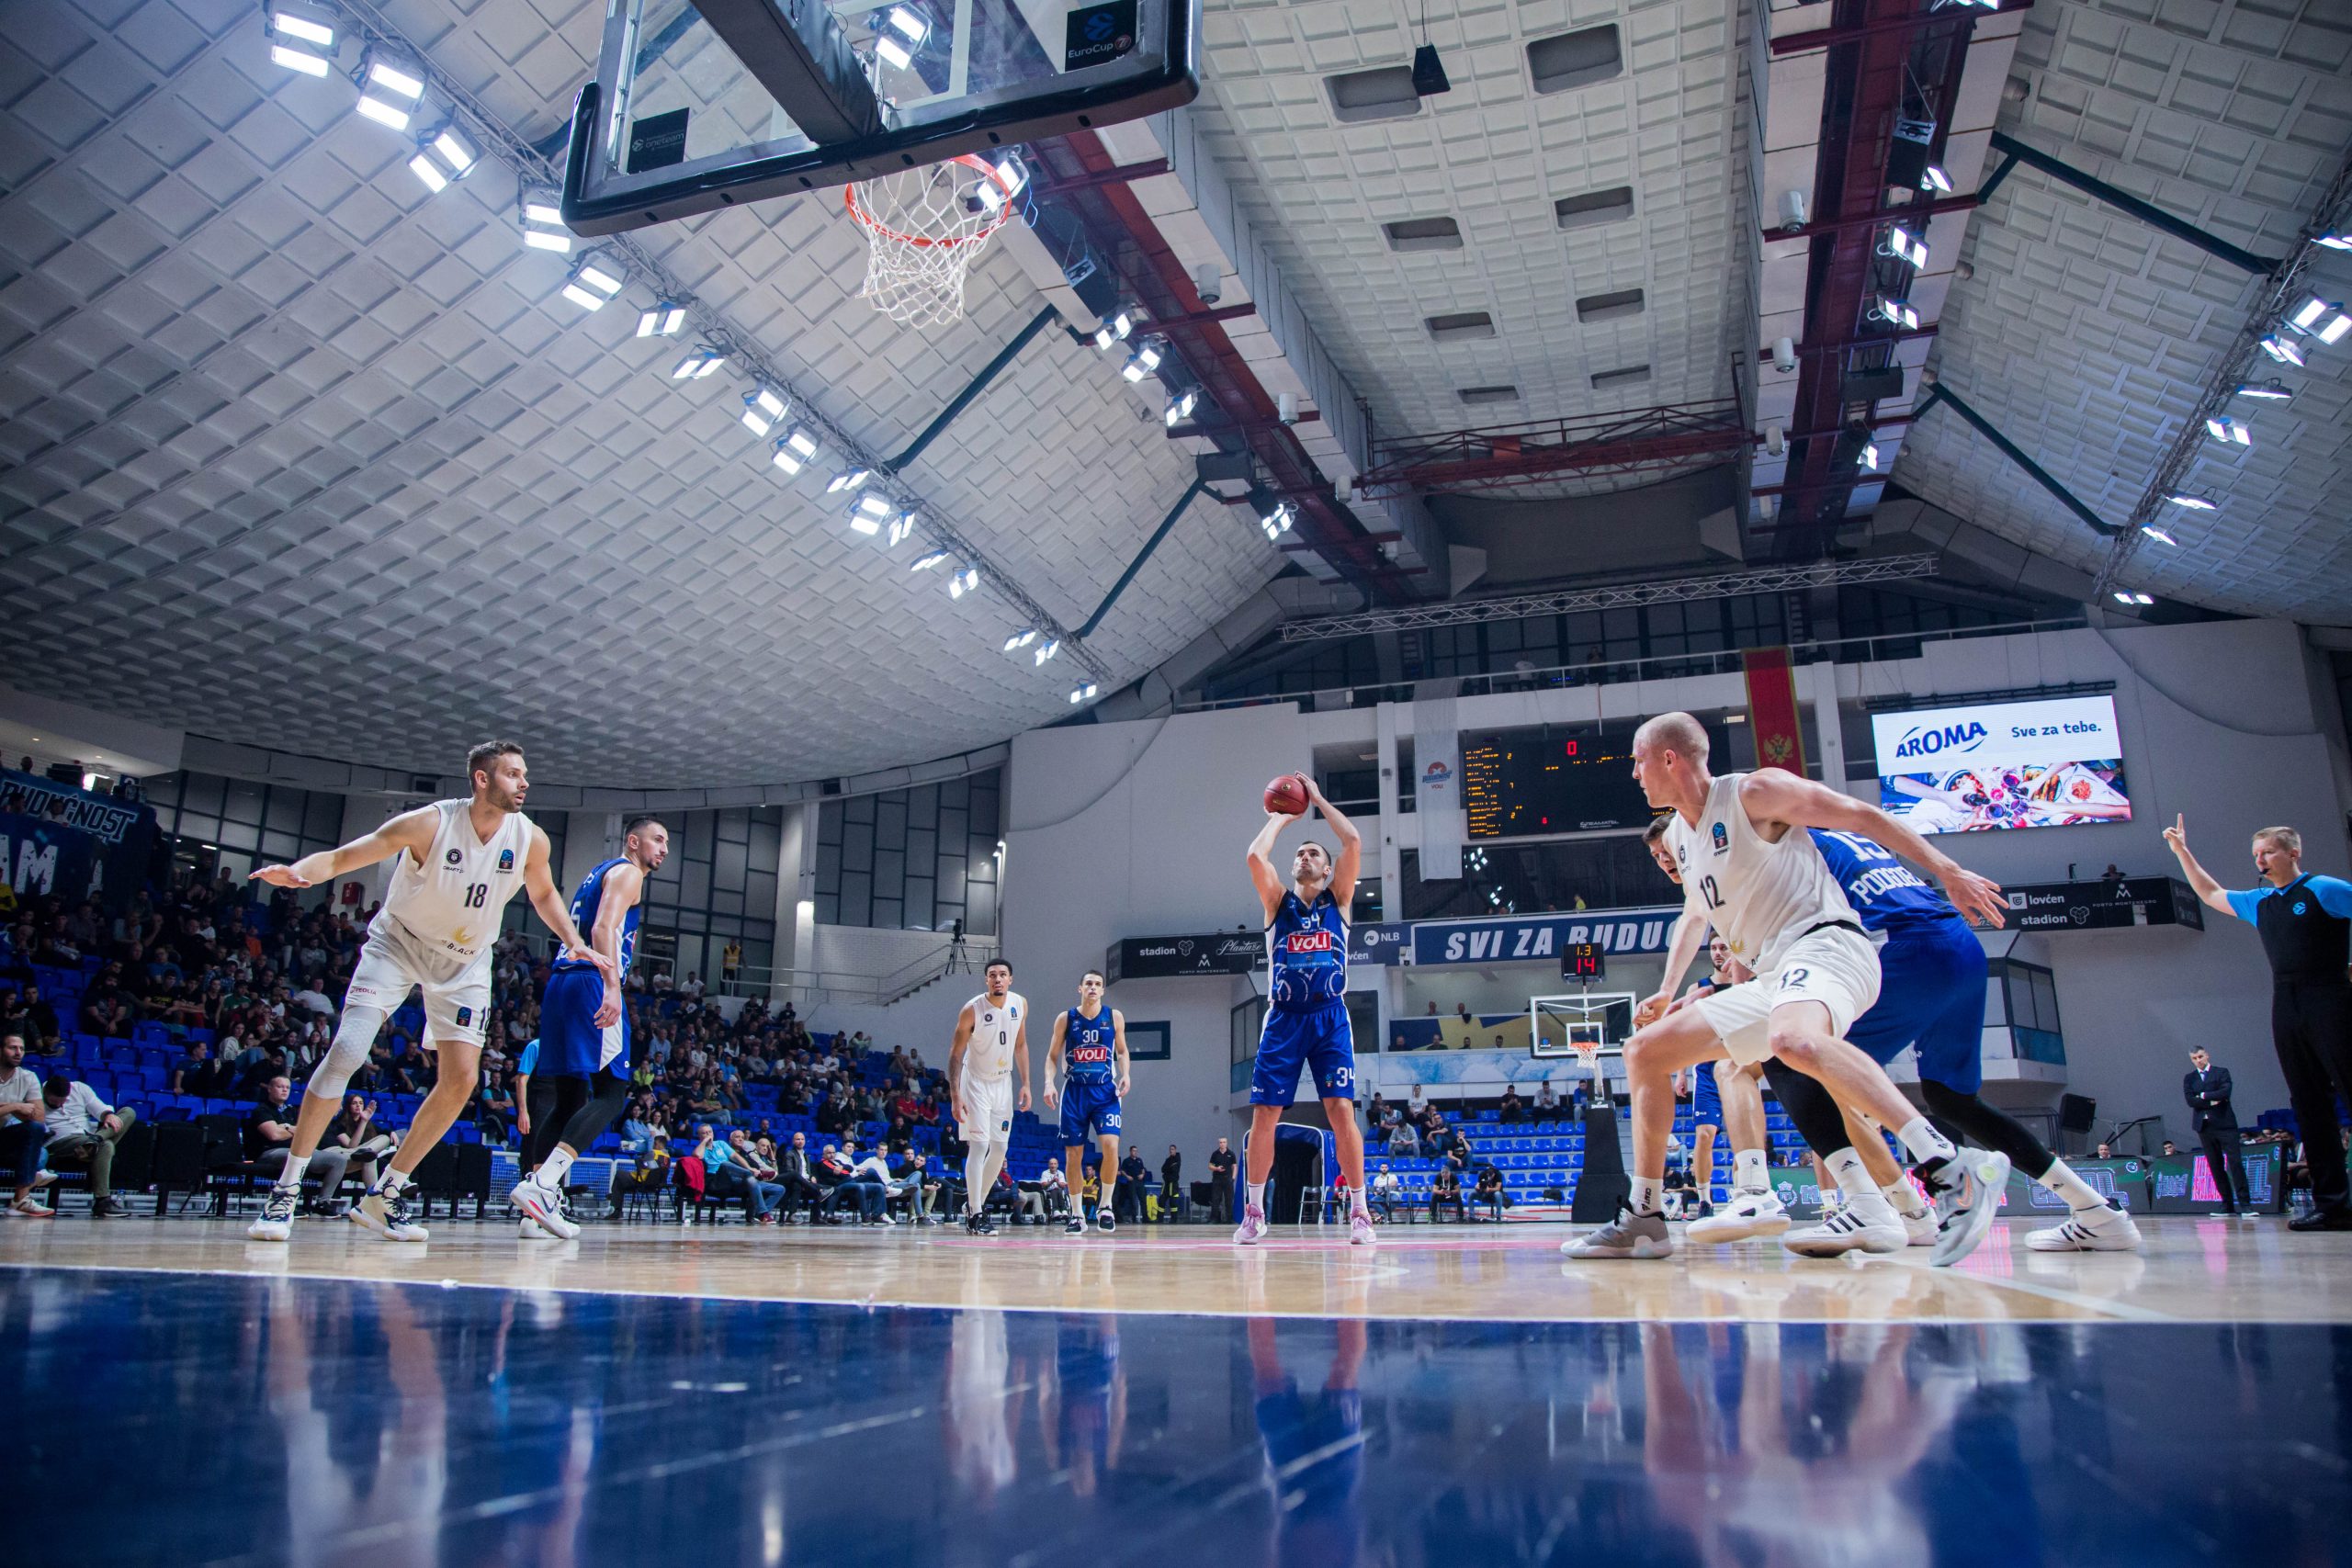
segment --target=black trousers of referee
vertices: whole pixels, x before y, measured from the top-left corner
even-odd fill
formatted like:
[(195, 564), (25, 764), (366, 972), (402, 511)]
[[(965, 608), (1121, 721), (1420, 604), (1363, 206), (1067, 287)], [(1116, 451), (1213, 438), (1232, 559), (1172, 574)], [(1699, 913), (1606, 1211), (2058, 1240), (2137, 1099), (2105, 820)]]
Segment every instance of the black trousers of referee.
[(2341, 980), (2279, 980), (2275, 983), (2272, 1016), (2274, 1044), (2301, 1133), (2317, 1212), (2352, 1213), (2352, 1191), (2347, 1191), (2346, 1163), (2335, 1104), (2339, 1092), (2352, 1101), (2352, 985)]

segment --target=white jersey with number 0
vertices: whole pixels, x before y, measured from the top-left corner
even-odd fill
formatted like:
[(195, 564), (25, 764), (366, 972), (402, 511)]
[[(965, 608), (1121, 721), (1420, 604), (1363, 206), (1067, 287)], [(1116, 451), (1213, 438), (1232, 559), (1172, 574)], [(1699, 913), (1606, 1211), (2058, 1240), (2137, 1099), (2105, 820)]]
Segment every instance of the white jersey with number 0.
[(429, 852), (422, 864), (406, 850), (395, 860), (381, 910), (431, 950), (451, 956), (471, 959), (486, 954), (500, 931), (503, 908), (522, 885), (534, 829), (527, 818), (519, 811), (508, 813), (486, 842), (479, 839), (470, 820), (468, 799), (435, 802), (439, 820)]
[(962, 1072), (969, 1081), (994, 1082), (1008, 1079), (1013, 1065), (1013, 1051), (1028, 1011), (1025, 998), (1018, 993), (1009, 993), (1003, 1003), (995, 1005), (984, 992), (968, 1003), (976, 1022), (968, 1042)]
[(1744, 773), (1715, 777), (1695, 828), (1676, 812), (1669, 819), (1668, 838), (1681, 873), (1687, 907), (1724, 936), (1735, 957), (1760, 975), (1771, 974), (1787, 946), (1810, 929), (1829, 921), (1860, 922), (1809, 832), (1791, 827), (1777, 842), (1764, 839), (1752, 825), (1738, 795)]

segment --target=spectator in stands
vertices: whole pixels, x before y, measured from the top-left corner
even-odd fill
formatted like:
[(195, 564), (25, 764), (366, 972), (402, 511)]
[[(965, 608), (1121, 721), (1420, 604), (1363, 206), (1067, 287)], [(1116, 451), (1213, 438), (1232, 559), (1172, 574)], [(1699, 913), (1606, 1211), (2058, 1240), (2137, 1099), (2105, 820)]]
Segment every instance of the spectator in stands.
[(1432, 1156), (1445, 1156), (1459, 1152), (1463, 1145), (1461, 1134), (1434, 1109), (1430, 1107), (1422, 1122), (1421, 1141), (1424, 1150)]
[(705, 1121), (695, 1128), (696, 1144), (691, 1153), (705, 1164), (705, 1195), (713, 1199), (739, 1198), (742, 1201), (747, 1219), (752, 1218), (753, 1197), (751, 1178), (728, 1141), (718, 1139), (712, 1124)]
[(221, 1093), (224, 1075), (220, 1064), (210, 1060), (210, 1048), (205, 1042), (191, 1038), (186, 1043), (183, 1059), (174, 1066), (170, 1085), (172, 1094), (210, 1099)]
[(2103, 1141), (2097, 1144), (2094, 1157), (2100, 1159), (2110, 1159), (2114, 1157), (2110, 1145)]
[[(292, 1081), (282, 1074), (268, 1078), (261, 1089), (261, 1096), (243, 1122), (243, 1151), (247, 1161), (259, 1167), (261, 1174), (274, 1180), (286, 1165), (295, 1127), (295, 1113), (288, 1106)], [(352, 1151), (322, 1142), (308, 1164), (306, 1174), (317, 1181), (319, 1196), (312, 1205), (312, 1213), (334, 1213), (333, 1198), (345, 1178)]]
[[(378, 1102), (355, 1092), (345, 1096), (341, 1108), (322, 1135), (322, 1146), (338, 1147), (347, 1152), (347, 1175), (358, 1180), (363, 1188), (374, 1184), (379, 1160), (398, 1149), (400, 1140), (397, 1132), (377, 1126)], [(331, 1195), (333, 1189), (322, 1189), (322, 1193)]]
[(2162, 1142), (2161, 1155), (2167, 1156), (2174, 1156), (2178, 1155), (2179, 1151), (2173, 1140), (2166, 1139)]
[(809, 1204), (812, 1223), (825, 1193), (808, 1152), (805, 1134), (795, 1131), (787, 1147), (779, 1153), (777, 1179), (786, 1187), (785, 1205), (789, 1208), (805, 1201)]
[(1189, 1205), (1187, 1194), (1182, 1181), (1182, 1156), (1177, 1145), (1171, 1143), (1160, 1169), (1162, 1217), (1171, 1219), (1176, 1223), (1183, 1223), (1187, 1216)]
[(855, 1175), (858, 1159), (854, 1140), (845, 1140), (840, 1145), (827, 1145), (820, 1161), (823, 1173), (832, 1178), (821, 1213), (837, 1215), (845, 1203), (855, 1203), (860, 1223), (874, 1223), (880, 1219), (888, 1190), (880, 1184)]
[(1534, 1104), (1535, 1121), (1544, 1122), (1556, 1119), (1560, 1107), (1560, 1101), (1549, 1078), (1541, 1081)]
[(40, 1168), (43, 1150), (49, 1136), (46, 1122), (48, 1109), (40, 1077), (23, 1066), (26, 1042), (20, 1034), (0, 1036), (0, 1168), (14, 1188), (10, 1213), (27, 1218), (51, 1218), (54, 1213), (33, 1194), (54, 1178)]
[(1366, 1129), (1379, 1129), (1384, 1125), (1390, 1107), (1384, 1096), (1376, 1091), (1364, 1108), (1363, 1112)]
[(475, 1118), (484, 1141), (502, 1145), (509, 1141), (510, 1130), (515, 1125), (518, 1115), (518, 1104), (509, 1073), (487, 1066), (482, 1069), (487, 1081), (477, 1101)]
[[(884, 1224), (895, 1224), (895, 1221), (888, 1213), (888, 1205), (905, 1194), (902, 1185), (890, 1170), (887, 1156), (880, 1148), (867, 1149), (853, 1160), (851, 1180), (870, 1183), (880, 1190), (882, 1201), (876, 1217)], [(857, 1154), (854, 1142), (849, 1152)]]
[(1213, 1223), (1231, 1223), (1235, 1174), (1238, 1161), (1227, 1138), (1220, 1137), (1208, 1161), (1211, 1173), (1211, 1218)]
[(111, 1168), (118, 1142), (137, 1118), (136, 1111), (108, 1106), (85, 1084), (74, 1082), (62, 1075), (52, 1075), (43, 1086), (48, 1137), (46, 1148), (47, 1164), (53, 1170), (83, 1166), (88, 1167), (94, 1218), (123, 1217), (130, 1210), (111, 1194)]
[(1394, 1157), (1418, 1157), (1420, 1152), (1419, 1134), (1412, 1122), (1399, 1117), (1390, 1131), (1385, 1151)]
[(92, 988), (85, 1000), (82, 1015), (85, 1032), (104, 1038), (128, 1037), (131, 1022), (131, 1010), (127, 998), (113, 985), (104, 985)]
[(1507, 1201), (1501, 1171), (1492, 1164), (1485, 1164), (1478, 1170), (1473, 1195), (1478, 1206), (1488, 1211), (1493, 1220), (1499, 1222), (1503, 1217), (1503, 1209)]
[(752, 1201), (746, 1209), (750, 1219), (755, 1224), (776, 1224), (776, 1213), (787, 1191), (779, 1180), (773, 1143), (763, 1136), (752, 1139), (739, 1128), (730, 1134), (730, 1149), (743, 1166), (752, 1187)]
[(620, 1134), (623, 1152), (640, 1156), (651, 1147), (656, 1135), (652, 1119), (653, 1113), (650, 1096), (640, 1094), (631, 1100), (621, 1122)]
[(239, 1095), (258, 1099), (272, 1079), (291, 1077), (291, 1065), (282, 1045), (274, 1043), (250, 1053), (239, 1077), (236, 1091)]
[(1518, 1094), (1515, 1086), (1508, 1086), (1498, 1108), (1498, 1121), (1504, 1123), (1518, 1123), (1525, 1119), (1525, 1103)]
[(1439, 1221), (1441, 1207), (1450, 1205), (1453, 1210), (1457, 1220), (1464, 1221), (1468, 1219), (1458, 1169), (1450, 1162), (1440, 1166), (1431, 1187), (1430, 1213), (1432, 1224)]
[(1378, 1212), (1384, 1224), (1392, 1222), (1402, 1192), (1401, 1179), (1386, 1161), (1383, 1161), (1369, 1185), (1369, 1199)]
[(1067, 1207), (1069, 1196), (1068, 1182), (1057, 1157), (1049, 1156), (1046, 1166), (1035, 1182), (1019, 1183), (1022, 1218), (1042, 1225), (1049, 1214), (1057, 1213)]

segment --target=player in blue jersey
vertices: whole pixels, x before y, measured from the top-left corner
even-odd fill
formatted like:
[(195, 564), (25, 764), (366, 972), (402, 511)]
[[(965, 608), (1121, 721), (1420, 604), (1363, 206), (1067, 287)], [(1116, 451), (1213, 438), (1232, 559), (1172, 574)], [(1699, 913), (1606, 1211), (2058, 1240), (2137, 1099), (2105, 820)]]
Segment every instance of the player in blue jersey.
[(1247, 1202), (1235, 1241), (1252, 1245), (1266, 1234), (1265, 1199), (1274, 1155), (1275, 1128), (1294, 1098), (1302, 1067), (1312, 1070), (1336, 1145), (1350, 1205), (1351, 1244), (1368, 1245), (1376, 1239), (1364, 1191), (1363, 1140), (1354, 1117), (1354, 1058), (1345, 998), (1349, 910), (1358, 879), (1362, 855), (1362, 833), (1328, 800), (1310, 778), (1298, 777), (1311, 806), (1319, 810), (1340, 845), (1337, 858), (1317, 840), (1303, 841), (1294, 856), (1291, 883), (1286, 886), (1271, 860), (1274, 840), (1295, 817), (1272, 811), (1247, 852), (1247, 863), (1263, 911), (1271, 964), (1268, 1006), (1251, 1083), (1252, 1126), (1248, 1148)]
[(1065, 1144), (1071, 1200), (1068, 1234), (1082, 1234), (1085, 1229), (1084, 1144), (1091, 1134), (1097, 1138), (1101, 1153), (1097, 1217), (1099, 1229), (1106, 1234), (1116, 1231), (1114, 1204), (1123, 1123), (1122, 1104), (1130, 1085), (1130, 1058), (1122, 1014), (1103, 1006), (1104, 979), (1100, 970), (1085, 971), (1079, 990), (1080, 1003), (1056, 1019), (1045, 1068), (1044, 1100), (1049, 1111), (1057, 1103), (1057, 1081), (1066, 1065), (1068, 1083), (1059, 1094), (1061, 1134)]
[(537, 1078), (554, 1087), (545, 1112), (534, 1111), (533, 1145), (525, 1149), (526, 1175), (509, 1193), (509, 1204), (522, 1213), (524, 1226), (560, 1238), (577, 1235), (579, 1226), (560, 1213), (560, 1198), (574, 1158), (608, 1128), (626, 1100), (630, 1073), (629, 1035), (621, 986), (635, 953), (645, 880), (665, 862), (669, 842), (666, 826), (650, 815), (639, 815), (624, 823), (622, 854), (601, 862), (585, 875), (571, 901), (571, 915), (592, 946), (614, 964), (614, 981), (586, 963), (559, 958), (551, 969), (541, 1003)]
[[(1974, 932), (1942, 895), (1877, 842), (1855, 833), (1813, 829), (1813, 837), (1866, 931), (1883, 939), (1880, 951), (1883, 983), (1878, 1001), (1848, 1031), (1850, 1043), (1883, 1066), (1907, 1047), (1916, 1047), (1923, 1099), (1929, 1115), (1946, 1127), (2008, 1157), (2012, 1167), (2066, 1201), (2071, 1215), (2060, 1225), (2030, 1233), (2027, 1246), (2037, 1251), (2132, 1250), (2141, 1240), (2132, 1221), (2068, 1168), (2027, 1128), (1981, 1099), (1981, 1054), (1988, 962)], [(1935, 1261), (1973, 1246), (1974, 1239), (1954, 1235), (1960, 1221), (1948, 1216), (1936, 1245)], [(1805, 1128), (1820, 1156), (1835, 1165), (1839, 1150), (1855, 1146), (1840, 1122), (1841, 1133), (1825, 1146)], [(1807, 1094), (1808, 1078), (1791, 1089), (1777, 1075), (1772, 1081), (1784, 1100)], [(1874, 1135), (1860, 1146), (1883, 1153), (1883, 1146)], [(1783, 1243), (1796, 1248), (1804, 1232), (1795, 1232)], [(1985, 1207), (1978, 1227), (1990, 1223), (1992, 1209)]]

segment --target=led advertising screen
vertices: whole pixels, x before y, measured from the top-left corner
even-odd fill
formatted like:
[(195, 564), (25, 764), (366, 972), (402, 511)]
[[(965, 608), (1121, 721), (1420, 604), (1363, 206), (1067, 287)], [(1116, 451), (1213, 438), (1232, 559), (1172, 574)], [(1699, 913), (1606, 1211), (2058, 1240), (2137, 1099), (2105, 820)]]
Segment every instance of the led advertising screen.
[(1923, 834), (2127, 822), (2132, 817), (2112, 696), (2102, 694), (1879, 713), (1871, 718), (1883, 807)]

